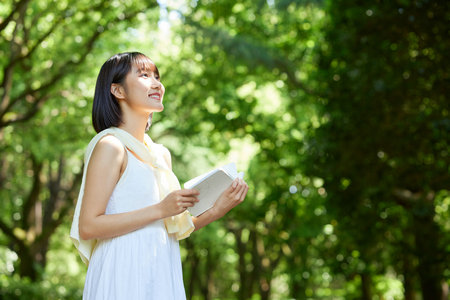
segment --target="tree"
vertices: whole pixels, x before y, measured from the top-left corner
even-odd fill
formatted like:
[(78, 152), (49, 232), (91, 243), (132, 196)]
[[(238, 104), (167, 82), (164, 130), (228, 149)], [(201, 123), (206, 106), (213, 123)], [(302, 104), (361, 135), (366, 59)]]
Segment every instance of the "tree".
[[(325, 188), (330, 198), (326, 208), (338, 219), (339, 238), (348, 242), (346, 250), (357, 249), (365, 265), (358, 270), (362, 281), (362, 298), (371, 299), (371, 276), (385, 271), (386, 266), (393, 265), (404, 277), (405, 297), (411, 299), (415, 278), (419, 280), (423, 299), (440, 299), (444, 268), (449, 263), (443, 252), (443, 238), (441, 230), (434, 221), (436, 194), (448, 187), (449, 174), (448, 169), (448, 134), (449, 86), (448, 63), (444, 58), (450, 47), (446, 37), (449, 5), (444, 0), (430, 3), (425, 1), (357, 3), (353, 1), (341, 1), (328, 4), (329, 17), (326, 36), (329, 46), (321, 54), (319, 79), (328, 93), (323, 99), (322, 117), (323, 121), (319, 128), (311, 131), (305, 163), (309, 165), (309, 173), (325, 178)], [(380, 252), (385, 252), (390, 259), (380, 264)], [(399, 252), (406, 256), (397, 263)]]
[[(177, 83), (171, 82), (165, 86), (176, 86), (178, 95), (171, 98), (165, 112), (179, 117), (183, 127), (173, 125), (173, 133), (182, 133), (180, 137), (223, 153), (230, 149), (230, 140), (240, 138), (249, 140), (258, 147), (250, 166), (248, 180), (255, 190), (250, 192), (246, 202), (229, 215), (222, 224), (234, 237), (234, 245), (238, 260), (234, 268), (240, 279), (234, 287), (238, 289), (234, 297), (247, 299), (258, 293), (261, 299), (269, 299), (273, 280), (285, 272), (292, 276), (301, 268), (306, 273), (313, 265), (308, 266), (305, 262), (310, 254), (307, 249), (313, 236), (321, 232), (324, 220), (320, 218), (304, 218), (305, 214), (313, 216), (318, 204), (304, 205), (306, 212), (301, 208), (307, 197), (323, 199), (309, 178), (305, 178), (305, 192), (294, 195), (289, 192), (289, 186), (299, 184), (301, 171), (298, 155), (302, 140), (301, 131), (308, 126), (314, 110), (310, 100), (317, 95), (313, 90), (314, 84), (305, 79), (309, 70), (313, 68), (314, 56), (311, 51), (320, 36), (317, 30), (322, 15), (320, 6), (308, 3), (304, 5), (287, 1), (276, 6), (261, 2), (207, 2), (199, 1), (181, 10), (171, 10), (180, 14), (180, 24), (176, 33), (183, 37), (179, 60), (165, 69), (178, 71)], [(307, 289), (301, 285), (303, 278), (297, 277), (293, 280), (296, 287), (290, 291), (293, 297), (297, 297)], [(185, 271), (192, 274), (191, 260), (187, 260)], [(305, 253), (300, 262), (297, 258), (299, 250)], [(183, 152), (174, 154), (179, 159), (183, 158)], [(228, 289), (221, 291), (218, 295), (227, 295)], [(193, 160), (187, 153), (186, 161)], [(289, 256), (288, 263), (283, 259)]]
[(0, 16), (1, 52), (0, 66), (3, 71), (0, 93), (0, 144), (2, 155), (0, 160), (2, 167), (0, 186), (3, 201), (0, 228), (3, 234), (2, 239), (19, 257), (18, 274), (38, 280), (46, 263), (46, 255), (50, 237), (72, 209), (81, 178), (81, 141), (86, 140), (89, 121), (86, 97), (81, 89), (89, 86), (79, 78), (93, 71), (86, 69), (86, 62), (96, 61), (93, 56), (104, 48), (105, 36), (111, 36), (124, 29), (124, 24), (131, 24), (143, 8), (156, 7), (155, 3), (130, 2), (113, 4), (108, 1), (65, 1), (61, 2), (22, 0), (3, 4), (5, 15)]

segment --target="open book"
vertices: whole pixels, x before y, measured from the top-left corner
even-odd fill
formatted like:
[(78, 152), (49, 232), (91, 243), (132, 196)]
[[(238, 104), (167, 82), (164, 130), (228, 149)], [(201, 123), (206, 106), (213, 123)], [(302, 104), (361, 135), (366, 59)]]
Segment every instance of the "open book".
[(235, 178), (243, 178), (244, 173), (242, 172), (238, 173), (234, 163), (231, 163), (201, 175), (190, 180), (184, 184), (184, 188), (189, 189), (197, 189), (201, 194), (198, 196), (199, 200), (193, 207), (189, 207), (188, 210), (193, 216), (197, 216), (201, 214), (212, 207), (221, 194), (229, 187)]

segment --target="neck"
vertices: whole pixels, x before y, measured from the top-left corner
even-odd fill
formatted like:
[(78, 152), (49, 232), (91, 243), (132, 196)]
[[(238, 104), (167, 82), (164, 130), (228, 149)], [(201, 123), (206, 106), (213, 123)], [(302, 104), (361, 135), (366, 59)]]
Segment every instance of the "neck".
[(123, 117), (123, 123), (117, 127), (121, 129), (126, 131), (130, 134), (132, 135), (138, 140), (143, 143), (144, 141), (145, 130), (148, 119), (148, 116), (138, 116), (140, 117), (135, 116), (132, 118), (127, 118)]

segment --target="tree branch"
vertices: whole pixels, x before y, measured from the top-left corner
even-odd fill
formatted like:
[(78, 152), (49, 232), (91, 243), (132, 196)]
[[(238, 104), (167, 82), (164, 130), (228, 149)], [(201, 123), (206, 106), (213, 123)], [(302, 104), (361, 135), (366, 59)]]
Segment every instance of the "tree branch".
[(16, 117), (16, 118), (6, 121), (4, 121), (0, 119), (0, 128), (2, 128), (14, 123), (17, 123), (26, 121), (30, 119), (37, 113), (44, 102), (50, 98), (50, 95), (45, 95), (47, 96), (40, 97), (37, 101), (33, 102), (31, 108), (25, 113)]
[(64, 160), (62, 155), (60, 155), (58, 169), (55, 176), (52, 173), (51, 167), (49, 163), (48, 179), (49, 177), (48, 184), (48, 188), (50, 192), (50, 196), (46, 203), (44, 210), (43, 221), (43, 227), (50, 223), (51, 223), (52, 217), (56, 207), (56, 204), (60, 194), (61, 189), (62, 191), (61, 181), (65, 164)]
[(0, 120), (6, 111), (6, 107), (8, 107), (10, 103), (10, 92), (12, 88), (13, 80), (13, 73), (14, 65), (13, 61), (15, 60), (16, 56), (20, 55), (20, 46), (16, 42), (16, 36), (20, 26), (23, 26), (25, 16), (26, 6), (20, 6), (19, 12), (19, 16), (14, 29), (12, 38), (10, 42), (10, 52), (9, 63), (4, 67), (3, 72), (3, 79), (1, 85), (3, 92), (1, 96), (0, 107)]
[[(5, 110), (0, 116), (2, 116), (14, 106), (19, 100), (24, 98), (28, 96), (33, 97), (38, 93), (42, 93), (49, 89), (62, 79), (66, 69), (76, 65), (80, 64), (85, 60), (88, 53), (92, 51), (93, 45), (96, 39), (100, 36), (101, 32), (96, 31), (91, 37), (84, 47), (85, 50), (80, 60), (76, 62), (70, 60), (65, 63), (64, 67), (60, 67), (57, 73), (53, 75), (51, 79), (46, 83), (35, 89), (29, 88), (16, 97), (12, 99)], [(0, 120), (0, 128), (7, 126), (11, 124), (26, 121), (33, 117), (39, 110), (40, 107), (49, 97), (42, 96), (33, 101), (32, 107), (25, 113), (16, 117), (16, 118), (6, 121)]]
[(0, 32), (4, 30), (6, 27), (12, 20), (16, 12), (22, 10), (24, 6), (28, 6), (27, 5), (30, 0), (20, 0), (20, 1), (16, 3), (15, 8), (14, 6), (10, 13), (0, 24)]
[(43, 167), (43, 163), (37, 161), (32, 153), (30, 156), (32, 162), (33, 176), (34, 177), (32, 187), (30, 191), (22, 208), (22, 229), (27, 230), (30, 228), (29, 217), (31, 210), (38, 200), (40, 192), (42, 185), (40, 179), (40, 173)]
[(0, 219), (0, 228), (3, 232), (4, 234), (10, 238), (15, 242), (19, 244), (25, 245), (24, 244), (24, 242), (14, 234), (13, 229), (10, 227)]
[(76, 192), (81, 182), (83, 174), (83, 169), (77, 173), (72, 181), (71, 187), (67, 190), (60, 194), (61, 189), (60, 184), (58, 189), (53, 191), (54, 202), (55, 203), (63, 203), (60, 210), (58, 212), (58, 218), (52, 218), (54, 212), (57, 205), (53, 205), (53, 208), (51, 212), (49, 211), (45, 213), (43, 221), (42, 232), (36, 239), (36, 245), (40, 245), (45, 242), (49, 239), (56, 229), (63, 221), (73, 206), (73, 201), (70, 200), (76, 197)]
[(419, 201), (422, 195), (421, 194), (423, 193), (414, 193), (409, 190), (405, 189), (395, 188), (392, 193), (394, 197), (396, 203), (406, 208), (410, 208), (413, 204)]
[[(22, 59), (26, 59), (30, 57), (38, 47), (38, 46), (42, 44), (42, 43), (60, 24), (65, 18), (66, 17), (59, 17), (54, 23), (50, 29), (41, 36), (39, 37), (35, 43), (28, 52), (24, 55), (16, 58), (15, 60), (17, 61)], [(65, 15), (65, 11), (64, 11), (60, 14), (64, 16)]]
[[(243, 48), (248, 49), (247, 54), (243, 60), (247, 62), (252, 61), (257, 64), (259, 64), (270, 70), (277, 68), (288, 76), (288, 83), (296, 89), (300, 89), (307, 94), (315, 96), (320, 96), (317, 91), (312, 90), (299, 81), (296, 76), (293, 62), (284, 57), (279, 57), (275, 56), (276, 50), (261, 44), (253, 42), (245, 36), (240, 35), (232, 36), (223, 30), (217, 29), (204, 28), (202, 25), (188, 17), (184, 16), (187, 24), (191, 25), (200, 30), (203, 36), (207, 36), (218, 46), (222, 48), (231, 56), (233, 56), (238, 59), (243, 59), (240, 51), (236, 51), (236, 49)], [(239, 46), (235, 47), (237, 43)], [(253, 49), (259, 49), (256, 51)]]
[[(8, 166), (6, 158), (5, 159), (4, 156), (0, 159), (0, 188), (1, 190), (4, 186), (4, 182), (7, 176), (8, 172)], [(0, 151), (1, 153), (3, 149), (0, 149)], [(0, 139), (1, 141), (1, 137)]]
[[(34, 89), (30, 87), (14, 98), (9, 101), (2, 101), (2, 108), (0, 108), (0, 128), (7, 126), (11, 124), (26, 121), (30, 119), (38, 112), (40, 107), (49, 97), (45, 96), (36, 97), (36, 94), (43, 93), (52, 87), (64, 77), (64, 74), (68, 68), (82, 64), (85, 60), (87, 56), (92, 50), (95, 42), (99, 37), (103, 31), (96, 30), (82, 48), (84, 51), (80, 56), (81, 58), (77, 61), (69, 60), (61, 65), (65, 67), (60, 67), (57, 73), (53, 75), (49, 81), (38, 88)], [(1, 118), (9, 111), (10, 111), (15, 104), (27, 96), (35, 98), (33, 101), (32, 106), (24, 113), (12, 119), (6, 121)], [(134, 18), (141, 10), (137, 10), (125, 14), (125, 18), (120, 18), (118, 16), (110, 22), (120, 22)], [(4, 97), (9, 96), (9, 91), (4, 90)], [(12, 81), (12, 76), (9, 77)], [(12, 68), (10, 71), (12, 75)]]

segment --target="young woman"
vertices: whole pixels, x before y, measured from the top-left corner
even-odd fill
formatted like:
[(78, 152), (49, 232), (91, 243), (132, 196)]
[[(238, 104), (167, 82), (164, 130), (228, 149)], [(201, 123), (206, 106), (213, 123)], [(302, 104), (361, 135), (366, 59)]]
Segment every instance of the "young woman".
[(102, 66), (97, 80), (92, 113), (94, 127), (97, 133), (88, 146), (86, 152), (84, 174), (70, 235), (88, 268), (83, 295), (83, 299), (159, 299), (185, 299), (178, 240), (187, 237), (192, 232), (220, 218), (244, 199), (249, 188), (242, 179), (236, 179), (228, 189), (221, 195), (212, 208), (196, 218), (191, 216), (186, 210), (198, 201), (196, 190), (181, 189), (177, 179), (171, 169), (170, 153), (164, 146), (153, 143), (145, 132), (149, 127), (153, 113), (162, 111), (165, 88), (161, 82), (158, 69), (150, 59), (141, 53), (134, 52), (118, 54), (112, 57)]

